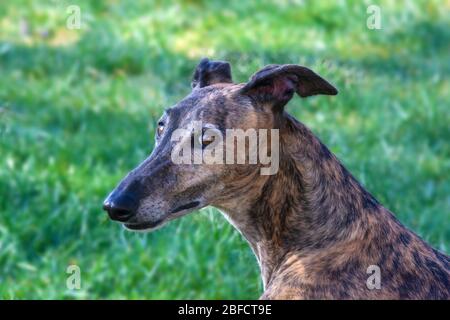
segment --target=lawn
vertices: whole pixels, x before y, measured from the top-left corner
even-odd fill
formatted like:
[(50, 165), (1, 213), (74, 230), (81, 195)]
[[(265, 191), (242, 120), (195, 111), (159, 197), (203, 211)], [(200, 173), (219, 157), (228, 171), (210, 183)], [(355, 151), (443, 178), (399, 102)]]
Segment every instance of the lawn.
[[(450, 78), (450, 1), (378, 1), (382, 16), (382, 29), (369, 30), (366, 25), (368, 1), (202, 1), (135, 1), (20, 0), (2, 2), (0, 9), (0, 299), (83, 299), (87, 298), (208, 299), (255, 299), (263, 292), (257, 263), (246, 242), (214, 208), (207, 208), (176, 221), (156, 232), (148, 234), (131, 233), (109, 220), (101, 209), (102, 201), (122, 177), (148, 155), (153, 147), (156, 121), (164, 108), (173, 104), (190, 92), (190, 79), (197, 62), (202, 56), (231, 61), (235, 81), (244, 82), (255, 71), (268, 63), (296, 63), (311, 67), (337, 86), (340, 92), (334, 99), (293, 99), (287, 109), (315, 132), (369, 191), (404, 223), (437, 248), (450, 253)], [(81, 268), (81, 290), (68, 290), (66, 269), (72, 263)], [(81, 9), (81, 29), (67, 29), (68, 6), (75, 4)]]

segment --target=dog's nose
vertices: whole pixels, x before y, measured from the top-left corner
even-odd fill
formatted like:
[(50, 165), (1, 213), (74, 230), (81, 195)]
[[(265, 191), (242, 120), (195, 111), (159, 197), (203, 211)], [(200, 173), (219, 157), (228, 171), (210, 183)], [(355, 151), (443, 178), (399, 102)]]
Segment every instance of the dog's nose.
[(116, 196), (111, 196), (107, 198), (103, 204), (103, 209), (107, 212), (111, 219), (116, 221), (125, 222), (129, 220), (135, 213), (138, 207), (138, 203), (135, 197), (129, 194), (120, 194)]

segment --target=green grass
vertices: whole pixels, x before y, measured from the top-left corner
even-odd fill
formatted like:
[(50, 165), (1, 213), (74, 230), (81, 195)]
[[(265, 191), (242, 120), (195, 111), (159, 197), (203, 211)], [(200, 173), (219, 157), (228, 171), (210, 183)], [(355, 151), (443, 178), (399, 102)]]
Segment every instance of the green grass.
[[(152, 148), (155, 122), (164, 107), (172, 105), (189, 92), (189, 82), (194, 67), (202, 56), (231, 61), (236, 81), (244, 81), (259, 68), (268, 63), (299, 63), (316, 69), (340, 89), (340, 94), (333, 98), (294, 99), (287, 109), (317, 134), (372, 193), (403, 222), (436, 247), (450, 252), (450, 114), (449, 110), (450, 92), (450, 4), (444, 1), (378, 1), (382, 9), (382, 30), (366, 29), (367, 5), (360, 1), (281, 1), (279, 5), (266, 1), (184, 1), (170, 4), (164, 1), (43, 1), (20, 0), (2, 3), (0, 14), (0, 298), (214, 298), (257, 298), (262, 291), (257, 264), (245, 240), (213, 209), (209, 208), (174, 222), (152, 234), (134, 234), (109, 221), (101, 209), (103, 199), (122, 177), (148, 155)], [(66, 267), (73, 263), (79, 265), (82, 273), (81, 291), (66, 290)], [(82, 16), (82, 29), (66, 30), (66, 7), (70, 4), (80, 4)]]

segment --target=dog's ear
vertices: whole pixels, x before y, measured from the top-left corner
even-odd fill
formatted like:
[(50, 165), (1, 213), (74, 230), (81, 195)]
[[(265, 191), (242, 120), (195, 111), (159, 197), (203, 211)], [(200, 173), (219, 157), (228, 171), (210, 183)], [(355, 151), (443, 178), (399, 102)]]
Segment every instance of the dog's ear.
[(276, 108), (280, 109), (290, 100), (295, 92), (303, 98), (318, 94), (331, 95), (336, 95), (338, 92), (336, 88), (313, 71), (305, 67), (297, 65), (288, 64), (284, 65), (268, 65), (253, 75), (241, 90), (241, 93), (252, 96), (255, 99), (264, 103), (271, 103)]
[(229, 62), (219, 61), (211, 61), (207, 58), (203, 58), (198, 65), (194, 73), (191, 85), (193, 89), (205, 87), (217, 83), (232, 83), (231, 68)]

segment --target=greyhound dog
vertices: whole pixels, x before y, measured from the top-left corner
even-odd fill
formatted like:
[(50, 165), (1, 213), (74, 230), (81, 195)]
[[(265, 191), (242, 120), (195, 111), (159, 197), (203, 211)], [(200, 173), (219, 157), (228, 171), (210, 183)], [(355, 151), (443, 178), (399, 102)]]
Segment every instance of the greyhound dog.
[[(192, 92), (174, 106), (165, 111), (158, 123), (155, 148), (149, 157), (127, 175), (109, 195), (103, 205), (112, 220), (120, 221), (129, 230), (153, 230), (172, 220), (209, 205), (217, 207), (248, 241), (259, 263), (264, 289), (261, 299), (450, 299), (450, 258), (434, 249), (402, 224), (368, 192), (357, 181), (319, 139), (304, 125), (284, 111), (284, 107), (296, 92), (302, 98), (317, 95), (336, 95), (337, 91), (334, 86), (308, 68), (296, 65), (269, 65), (254, 74), (247, 83), (233, 84), (229, 62), (211, 61), (204, 58), (196, 68), (192, 82)], [(200, 122), (206, 127), (223, 133), (228, 128), (278, 130), (278, 142), (279, 166), (274, 174), (260, 174), (261, 163), (174, 164), (173, 150), (177, 144), (171, 137), (178, 128), (190, 128), (193, 122)], [(212, 141), (200, 134), (200, 143), (192, 152), (203, 152)], [(192, 132), (187, 141), (197, 140)], [(275, 153), (275, 147), (269, 147), (271, 153)]]

